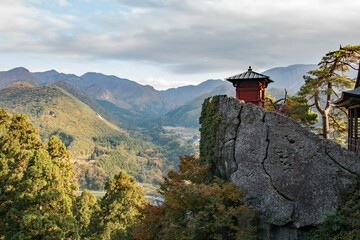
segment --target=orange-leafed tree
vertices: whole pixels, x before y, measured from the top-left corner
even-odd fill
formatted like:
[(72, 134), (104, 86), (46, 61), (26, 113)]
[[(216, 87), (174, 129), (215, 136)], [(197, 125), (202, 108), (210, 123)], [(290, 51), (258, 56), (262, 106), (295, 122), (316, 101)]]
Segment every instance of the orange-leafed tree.
[(234, 184), (227, 182), (216, 177), (210, 180), (207, 173), (210, 169), (209, 165), (200, 164), (200, 160), (192, 156), (185, 156), (180, 158), (179, 172), (170, 171), (161, 187), (161, 191), (164, 195), (165, 201), (162, 206), (154, 207), (149, 206), (145, 215), (145, 219), (135, 232), (134, 236), (138, 239), (142, 239), (141, 236), (149, 236), (148, 239), (174, 239), (174, 235), (178, 239), (252, 239), (254, 232), (252, 221), (254, 217), (254, 213), (250, 207), (244, 203), (244, 199), (245, 193), (237, 188)]

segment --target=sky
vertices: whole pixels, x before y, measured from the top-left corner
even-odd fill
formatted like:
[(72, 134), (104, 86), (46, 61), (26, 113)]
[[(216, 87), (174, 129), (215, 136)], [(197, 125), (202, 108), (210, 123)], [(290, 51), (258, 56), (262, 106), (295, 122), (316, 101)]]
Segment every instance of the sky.
[(59, 72), (72, 73), (80, 76), (87, 72), (97, 72), (129, 79), (161, 89), (192, 84), (196, 85), (208, 79), (222, 79), (246, 71), (250, 65), (258, 73), (274, 67), (283, 67), (294, 64), (317, 64), (328, 51), (339, 49), (340, 45), (351, 45), (360, 44), (360, 1), (354, 0), (146, 0), (0, 0), (0, 71), (5, 71), (22, 66), (34, 72), (54, 69)]

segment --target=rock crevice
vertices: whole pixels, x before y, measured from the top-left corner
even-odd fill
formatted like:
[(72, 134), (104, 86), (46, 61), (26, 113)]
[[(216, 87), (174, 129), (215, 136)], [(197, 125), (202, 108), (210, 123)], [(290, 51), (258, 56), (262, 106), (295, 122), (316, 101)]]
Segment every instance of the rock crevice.
[[(277, 194), (282, 197), (288, 201), (293, 202), (295, 202), (296, 201), (287, 196), (276, 188), (276, 187), (273, 183), (272, 177), (268, 172), (266, 169), (265, 164), (266, 161), (268, 157), (268, 153), (270, 144), (269, 133), (269, 128), (267, 125), (266, 132), (266, 139), (265, 156), (261, 164), (265, 173), (269, 178), (271, 187), (272, 187)], [(292, 216), (294, 212), (295, 211), (293, 211)]]
[(325, 148), (325, 152), (328, 157), (337, 165), (344, 170), (350, 173), (350, 174), (357, 175), (358, 175), (357, 173), (352, 171), (341, 164), (329, 153), (328, 148)]

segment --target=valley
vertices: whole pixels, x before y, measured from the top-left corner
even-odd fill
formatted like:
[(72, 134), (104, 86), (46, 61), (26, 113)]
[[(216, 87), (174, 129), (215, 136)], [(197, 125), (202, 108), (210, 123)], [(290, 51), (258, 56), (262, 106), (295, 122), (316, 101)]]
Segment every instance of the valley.
[[(5, 109), (11, 113), (20, 113), (28, 115), (31, 121), (40, 131), (41, 136), (45, 142), (52, 135), (58, 136), (64, 143), (70, 152), (77, 174), (80, 188), (98, 190), (104, 188), (104, 184), (122, 168), (148, 189), (153, 189), (163, 180), (163, 176), (171, 169), (177, 169), (180, 155), (198, 155), (199, 137), (199, 118), (204, 98), (216, 95), (225, 95), (234, 96), (235, 91), (232, 85), (223, 80), (208, 80), (196, 86), (191, 85), (159, 91), (148, 85), (144, 86), (131, 80), (92, 72), (79, 76), (61, 73), (54, 70), (43, 72), (31, 72), (24, 68), (20, 67), (7, 71), (0, 72), (0, 107)], [(314, 65), (293, 65), (288, 67), (269, 70), (265, 72), (274, 75), (275, 82), (274, 87), (269, 89), (271, 93), (279, 95), (286, 85), (288, 92), (296, 92), (303, 81), (302, 76)]]

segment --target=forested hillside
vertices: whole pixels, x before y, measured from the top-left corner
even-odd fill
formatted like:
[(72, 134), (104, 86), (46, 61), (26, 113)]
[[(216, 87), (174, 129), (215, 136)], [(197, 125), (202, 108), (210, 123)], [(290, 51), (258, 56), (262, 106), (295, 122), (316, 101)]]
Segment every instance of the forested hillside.
[(0, 107), (7, 109), (11, 112), (16, 112), (29, 115), (32, 121), (40, 130), (43, 138), (47, 138), (51, 135), (57, 135), (62, 139), (73, 155), (79, 157), (88, 155), (93, 152), (94, 146), (92, 138), (99, 135), (108, 136), (117, 135), (121, 134), (126, 135), (126, 131), (111, 123), (95, 112), (88, 106), (67, 92), (55, 86), (41, 86), (41, 87), (24, 82), (18, 82), (0, 90)]
[[(117, 171), (104, 187), (106, 194), (98, 199), (87, 190), (82, 191), (80, 195), (76, 197), (77, 184), (74, 170), (66, 147), (59, 139), (53, 136), (48, 141), (42, 141), (38, 132), (28, 120), (27, 116), (19, 114), (10, 115), (0, 108), (0, 148), (1, 152), (0, 177), (0, 239), (7, 239), (120, 239), (174, 239), (174, 234), (181, 239), (236, 239), (240, 236), (246, 239), (254, 238), (255, 231), (252, 221), (255, 215), (251, 208), (244, 203), (244, 192), (237, 189), (235, 185), (212, 176), (209, 166), (200, 162), (198, 158), (187, 156), (180, 159), (179, 173), (170, 170), (161, 186), (161, 190), (165, 198), (164, 204), (155, 206), (149, 204), (143, 191), (135, 179), (122, 170)], [(183, 218), (187, 215), (192, 217)]]
[[(107, 120), (77, 98), (57, 86), (37, 86), (31, 83), (18, 82), (0, 90), (0, 107), (6, 109), (11, 113), (20, 113), (27, 114), (40, 132), (42, 139), (47, 139), (53, 135), (58, 136), (69, 149), (77, 171), (79, 183), (81, 187), (93, 189), (100, 189), (104, 187), (104, 183), (121, 169), (126, 170), (140, 182), (155, 185), (161, 182), (163, 173), (172, 168), (176, 168), (179, 155), (192, 154), (193, 150), (191, 146), (185, 144), (176, 138), (165, 134), (160, 128), (153, 130), (150, 142), (148, 136), (139, 132), (132, 132), (120, 128)], [(82, 100), (86, 99), (84, 95)]]

